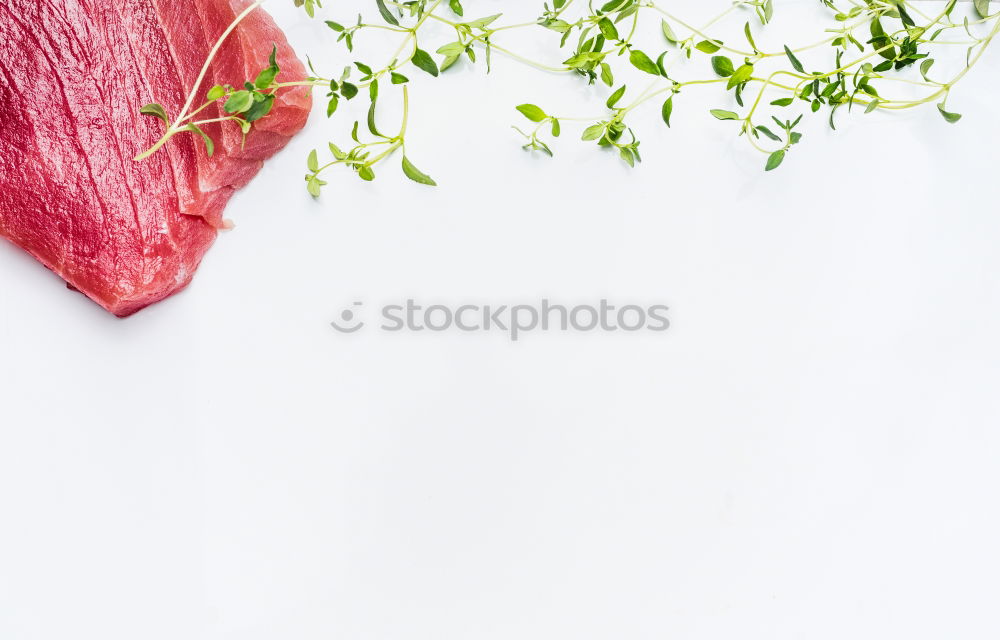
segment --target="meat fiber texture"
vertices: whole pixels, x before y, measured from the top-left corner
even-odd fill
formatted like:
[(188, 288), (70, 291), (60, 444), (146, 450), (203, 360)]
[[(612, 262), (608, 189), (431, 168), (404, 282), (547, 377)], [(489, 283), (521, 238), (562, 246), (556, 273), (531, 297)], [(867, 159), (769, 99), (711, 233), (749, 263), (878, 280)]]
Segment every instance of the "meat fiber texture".
[[(174, 117), (179, 113), (214, 44), (251, 0), (0, 0), (0, 234), (24, 249), (78, 290), (117, 316), (127, 316), (186, 287), (223, 224), (223, 210), (233, 193), (247, 184), (270, 157), (304, 126), (312, 103), (306, 86), (281, 91), (270, 114), (257, 122), (245, 141), (237, 123), (209, 123), (202, 128), (215, 142), (215, 154), (210, 158), (202, 141), (189, 133), (176, 134), (161, 150), (140, 163), (133, 159), (163, 136), (164, 122), (138, 113), (141, 106), (157, 101)], [(195, 106), (202, 105), (206, 91), (216, 83), (241, 87), (267, 65), (272, 46), (276, 46), (281, 82), (304, 80), (307, 72), (270, 16), (258, 8), (227, 38), (198, 90)], [(197, 115), (200, 121), (224, 116), (216, 104)]]

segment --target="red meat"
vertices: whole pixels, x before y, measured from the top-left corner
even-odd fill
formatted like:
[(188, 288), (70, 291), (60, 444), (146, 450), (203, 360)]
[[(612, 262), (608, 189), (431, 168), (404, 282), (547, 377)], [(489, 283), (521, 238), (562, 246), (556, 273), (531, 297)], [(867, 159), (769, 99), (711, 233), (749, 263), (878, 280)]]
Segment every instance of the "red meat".
[[(172, 115), (179, 113), (213, 45), (249, 2), (244, 0), (1, 0), (0, 9), (0, 232), (79, 290), (116, 315), (127, 316), (186, 287), (222, 224), (222, 212), (232, 193), (248, 183), (264, 163), (304, 126), (312, 101), (307, 87), (281, 91), (270, 114), (257, 122), (244, 143), (239, 127), (233, 122), (207, 124), (202, 129), (217, 142), (211, 158), (200, 140), (187, 133), (174, 136), (160, 151), (139, 163), (133, 159), (162, 137), (163, 122), (137, 113), (140, 106), (157, 101)], [(257, 8), (225, 42), (198, 91), (197, 106), (212, 85), (227, 83), (239, 87), (267, 65), (272, 45), (277, 45), (281, 82), (305, 80), (306, 71), (271, 18)], [(220, 108), (213, 106), (199, 114), (199, 120), (221, 116)]]

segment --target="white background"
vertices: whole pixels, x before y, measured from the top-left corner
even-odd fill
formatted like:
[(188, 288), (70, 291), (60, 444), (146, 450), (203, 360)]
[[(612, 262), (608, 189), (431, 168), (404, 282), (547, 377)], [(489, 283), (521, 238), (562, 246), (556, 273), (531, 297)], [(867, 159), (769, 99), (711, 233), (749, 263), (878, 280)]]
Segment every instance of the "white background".
[[(996, 638), (1000, 534), (999, 253), (1000, 223), (996, 201), (996, 50), (957, 89), (949, 105), (965, 119), (948, 126), (933, 107), (891, 115), (843, 116), (835, 134), (817, 116), (779, 171), (764, 174), (762, 158), (706, 110), (733, 105), (713, 89), (690, 89), (679, 97), (671, 131), (659, 122), (657, 104), (635, 114), (646, 160), (636, 171), (578, 141), (579, 129), (568, 125), (552, 160), (523, 153), (509, 125), (523, 121), (512, 106), (530, 100), (559, 115), (599, 115), (606, 90), (495, 58), (491, 77), (465, 64), (433, 82), (414, 69), (409, 155), (442, 185), (435, 190), (404, 180), (394, 159), (371, 185), (339, 172), (318, 204), (303, 189), (304, 156), (331, 135), (345, 143), (348, 111), (330, 125), (319, 110), (307, 130), (234, 200), (227, 214), (238, 224), (214, 246), (189, 290), (124, 321), (112, 318), (11, 245), (0, 246), (0, 637), (5, 640), (266, 639), (406, 640)], [(425, 302), (530, 302), (545, 297), (570, 303), (600, 300), (670, 304), (673, 327), (665, 334), (530, 334), (514, 345), (501, 334), (337, 334), (327, 324), (349, 303), (363, 299), (369, 308), (413, 296)], [(294, 44), (326, 71), (352, 60), (328, 42), (325, 28), (272, 1)], [(778, 3), (775, 24), (759, 37), (766, 49), (817, 39), (817, 3)], [(359, 59), (382, 60), (392, 38), (359, 44)], [(705, 17), (719, 7), (689, 0), (675, 10)], [(470, 14), (493, 14), (501, 2), (484, 0), (466, 3)], [(352, 6), (333, 0), (327, 17), (350, 18)], [(680, 79), (706, 73), (701, 63), (676, 69)], [(391, 125), (397, 109), (387, 97), (382, 117)]]

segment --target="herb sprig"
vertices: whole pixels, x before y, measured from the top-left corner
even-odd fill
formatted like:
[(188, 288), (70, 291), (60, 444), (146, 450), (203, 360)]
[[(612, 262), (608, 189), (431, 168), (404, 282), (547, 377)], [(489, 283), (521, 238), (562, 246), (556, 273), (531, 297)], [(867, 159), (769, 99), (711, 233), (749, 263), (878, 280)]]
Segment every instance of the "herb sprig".
[[(162, 137), (149, 149), (136, 157), (137, 162), (147, 158), (180, 133), (191, 133), (200, 137), (204, 143), (208, 157), (214, 156), (215, 142), (201, 127), (208, 124), (219, 122), (233, 122), (239, 126), (244, 137), (252, 130), (253, 123), (269, 114), (280, 90), (289, 86), (297, 86), (297, 83), (279, 83), (276, 79), (281, 70), (276, 60), (277, 50), (273, 45), (268, 67), (260, 71), (254, 80), (245, 82), (241, 89), (228, 85), (215, 85), (208, 90), (201, 105), (195, 108), (194, 105), (211, 64), (225, 40), (230, 36), (240, 23), (262, 4), (262, 0), (249, 6), (239, 14), (213, 47), (184, 105), (173, 120), (166, 108), (160, 103), (147, 104), (140, 109), (141, 114), (159, 118), (165, 123), (166, 129)], [(225, 116), (198, 120), (197, 116), (218, 102)]]

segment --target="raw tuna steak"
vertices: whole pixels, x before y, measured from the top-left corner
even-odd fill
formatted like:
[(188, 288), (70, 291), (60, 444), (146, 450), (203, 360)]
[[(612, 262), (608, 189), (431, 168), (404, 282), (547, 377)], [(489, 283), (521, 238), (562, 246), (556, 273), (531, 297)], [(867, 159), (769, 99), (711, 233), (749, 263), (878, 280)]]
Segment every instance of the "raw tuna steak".
[[(203, 124), (202, 129), (216, 144), (211, 158), (203, 141), (190, 132), (176, 135), (159, 151), (140, 163), (133, 159), (158, 141), (166, 128), (162, 120), (138, 114), (141, 105), (160, 103), (171, 116), (180, 113), (210, 50), (250, 0), (0, 0), (0, 232), (79, 290), (116, 315), (127, 316), (186, 287), (223, 224), (222, 211), (233, 192), (247, 184), (270, 157), (304, 126), (312, 101), (306, 87), (281, 90), (270, 113), (256, 123), (244, 142), (240, 127), (233, 122)], [(208, 89), (217, 84), (239, 87), (267, 66), (274, 45), (282, 83), (304, 80), (306, 71), (271, 18), (261, 9), (255, 9), (226, 40), (198, 90), (195, 106), (201, 105)], [(216, 104), (198, 114), (198, 121), (225, 116)]]

